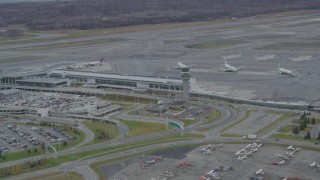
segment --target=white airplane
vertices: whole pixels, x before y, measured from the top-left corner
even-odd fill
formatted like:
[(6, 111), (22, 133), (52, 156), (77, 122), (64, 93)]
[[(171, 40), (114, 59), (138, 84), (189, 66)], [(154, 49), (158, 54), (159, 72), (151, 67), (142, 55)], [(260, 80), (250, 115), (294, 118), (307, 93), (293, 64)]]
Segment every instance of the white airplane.
[(290, 77), (293, 77), (293, 72), (282, 67), (281, 67), (280, 63), (278, 66), (278, 70), (280, 75), (286, 75)]
[(102, 63), (104, 59), (102, 58), (101, 60), (97, 61), (90, 62), (86, 63), (83, 64), (89, 66), (101, 65), (101, 63)]
[(282, 180), (287, 180), (288, 178), (288, 176), (281, 179)]
[(153, 160), (147, 161), (148, 164), (153, 164), (157, 161), (155, 159)]
[(262, 169), (258, 169), (260, 170), (256, 171), (256, 175), (263, 175), (264, 173)]
[(237, 159), (240, 160), (244, 160), (248, 157), (245, 155), (241, 157), (240, 155)]
[(295, 150), (295, 148), (291, 145), (288, 147), (286, 148), (289, 150)]
[(182, 63), (183, 62), (178, 62), (178, 66), (174, 66), (169, 68), (172, 70), (181, 70), (185, 68), (190, 69), (190, 68), (194, 68), (195, 66), (195, 64), (191, 65), (188, 66)]
[(235, 73), (239, 71), (242, 71), (245, 67), (246, 66), (235, 67), (228, 64), (226, 59), (224, 59), (225, 61), (225, 65), (224, 63), (225, 69), (221, 69), (221, 71), (219, 68), (219, 71), (230, 72), (234, 72)]
[(210, 177), (206, 178), (205, 176), (201, 176), (200, 179), (201, 180), (210, 180)]
[(286, 156), (287, 155), (290, 157), (294, 156), (294, 153), (297, 151), (294, 151), (290, 152), (286, 152)]
[(223, 143), (222, 143), (217, 146), (218, 147), (223, 147)]
[(310, 164), (310, 167), (316, 167), (318, 163), (316, 162), (312, 162), (314, 163)]
[(242, 154), (242, 151), (239, 151), (235, 153), (235, 155), (239, 155)]
[(248, 144), (245, 148), (251, 148), (252, 144)]
[(203, 149), (199, 152), (201, 152), (206, 155), (207, 155), (211, 154), (211, 150), (209, 149)]
[(264, 144), (260, 143), (262, 144), (257, 145), (257, 148), (259, 148)]
[(283, 161), (277, 161), (277, 164), (280, 165), (284, 165), (285, 164), (285, 160), (281, 160)]
[(219, 173), (218, 172), (214, 172), (213, 170), (207, 173), (207, 175), (208, 175), (215, 179), (219, 179)]
[(257, 148), (254, 148), (253, 147), (252, 152), (256, 152), (260, 149)]

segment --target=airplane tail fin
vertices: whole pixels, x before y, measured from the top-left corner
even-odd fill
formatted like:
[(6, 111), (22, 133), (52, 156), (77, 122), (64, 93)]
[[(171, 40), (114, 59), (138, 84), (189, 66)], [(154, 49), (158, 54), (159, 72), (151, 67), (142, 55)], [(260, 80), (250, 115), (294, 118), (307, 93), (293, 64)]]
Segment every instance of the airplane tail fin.
[(105, 59), (103, 58), (99, 61), (101, 62)]
[(227, 62), (226, 57), (225, 59), (224, 57), (225, 64), (226, 66)]

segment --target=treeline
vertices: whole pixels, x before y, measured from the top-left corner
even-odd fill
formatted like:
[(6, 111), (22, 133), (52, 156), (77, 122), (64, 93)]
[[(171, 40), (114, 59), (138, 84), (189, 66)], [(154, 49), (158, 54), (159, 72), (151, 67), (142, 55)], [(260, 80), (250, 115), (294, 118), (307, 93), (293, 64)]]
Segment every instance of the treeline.
[(39, 30), (66, 29), (74, 28), (79, 29), (104, 28), (134, 25), (141, 24), (151, 24), (171, 22), (186, 22), (210, 20), (235, 17), (245, 17), (260, 14), (279, 12), (293, 10), (308, 10), (320, 8), (320, 1), (316, 0), (81, 0), (77, 1), (61, 2), (56, 1), (52, 2), (20, 3), (0, 4), (0, 27), (16, 24), (24, 24), (31, 29)]

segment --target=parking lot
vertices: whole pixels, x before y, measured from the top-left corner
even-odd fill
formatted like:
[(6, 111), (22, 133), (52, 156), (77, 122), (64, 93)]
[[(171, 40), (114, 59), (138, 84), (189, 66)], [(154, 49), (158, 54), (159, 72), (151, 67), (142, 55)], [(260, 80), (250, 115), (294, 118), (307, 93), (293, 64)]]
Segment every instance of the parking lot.
[(0, 151), (4, 153), (17, 151), (29, 148), (40, 147), (44, 146), (46, 144), (50, 144), (61, 143), (65, 141), (69, 141), (77, 138), (73, 136), (56, 127), (55, 128), (41, 127), (26, 126), (21, 124), (2, 124), (0, 127)]
[[(152, 180), (173, 179), (198, 179), (203, 176), (204, 178), (233, 180), (236, 179), (242, 180), (253, 179), (262, 179), (271, 180), (285, 178), (297, 178), (302, 179), (317, 180), (320, 175), (320, 169), (310, 167), (310, 164), (320, 158), (320, 156), (318, 152), (304, 150), (303, 149), (298, 152), (283, 165), (273, 165), (273, 161), (275, 160), (276, 154), (285, 154), (288, 150), (285, 148), (264, 146), (245, 160), (239, 160), (235, 154), (238, 151), (247, 145), (223, 145), (223, 147), (217, 149), (210, 154), (206, 155), (200, 152), (201, 147), (192, 150), (178, 150), (179, 154), (175, 151), (158, 153), (155, 155), (142, 156), (127, 160), (121, 161), (116, 163), (103, 165), (100, 168), (108, 178), (113, 179), (129, 180), (130, 179)], [(162, 154), (162, 159), (154, 162), (152, 161)], [(216, 178), (212, 177), (215, 173)]]

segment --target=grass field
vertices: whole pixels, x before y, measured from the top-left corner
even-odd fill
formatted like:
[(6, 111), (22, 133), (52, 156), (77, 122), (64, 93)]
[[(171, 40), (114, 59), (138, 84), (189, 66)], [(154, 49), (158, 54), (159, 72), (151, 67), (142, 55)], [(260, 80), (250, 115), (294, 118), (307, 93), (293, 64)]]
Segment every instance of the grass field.
[(243, 135), (235, 134), (224, 133), (220, 135), (223, 137), (243, 137)]
[(279, 133), (280, 134), (275, 134), (271, 136), (270, 137), (270, 138), (275, 139), (279, 139), (292, 140), (297, 141), (312, 142), (317, 142), (320, 140), (312, 139), (304, 139), (304, 137), (296, 135), (285, 134)]
[(120, 120), (129, 127), (129, 134), (126, 136), (129, 137), (137, 136), (141, 135), (148, 134), (156, 132), (166, 131), (166, 125), (164, 124), (153, 123), (145, 122), (130, 121), (126, 120)]
[(279, 131), (280, 132), (285, 133), (292, 132), (293, 128), (295, 125), (289, 125), (285, 126), (282, 126)]
[(47, 174), (31, 178), (24, 179), (27, 180), (45, 180), (43, 179), (48, 180), (83, 180), (84, 178), (79, 174), (72, 172), (68, 172), (62, 173), (63, 172), (59, 173), (55, 173)]
[(59, 43), (52, 44), (48, 45), (35, 46), (23, 48), (16, 49), (19, 51), (34, 51), (45, 50), (49, 50), (63, 48), (69, 48), (73, 47), (82, 46), (94, 45), (108, 43), (112, 42), (116, 42), (118, 40), (104, 39), (98, 39), (94, 40), (80, 41), (75, 42)]
[(221, 132), (224, 132), (233, 127), (245, 120), (249, 117), (250, 113), (250, 111), (246, 111), (245, 116), (244, 114), (244, 118), (243, 116), (239, 121), (236, 121), (236, 122), (229, 125), (222, 129)]
[(215, 110), (213, 110), (209, 115), (206, 121), (206, 123), (212, 122), (216, 120), (222, 116), (222, 115), (221, 111)]
[(290, 114), (283, 114), (282, 116), (275, 120), (271, 123), (262, 128), (253, 134), (257, 134), (259, 136), (265, 133), (266, 133), (271, 130), (274, 126), (283, 121), (288, 119), (288, 118), (293, 115)]
[(236, 42), (211, 42), (209, 43), (195, 44), (185, 45), (186, 48), (203, 49), (215, 49), (222, 48), (235, 45), (240, 44)]
[(184, 127), (187, 127), (200, 121), (188, 119), (182, 119), (184, 120), (179, 120), (182, 121), (184, 123)]
[[(118, 129), (117, 129), (116, 125), (111, 124), (107, 123), (95, 122), (84, 122), (85, 126), (89, 129), (95, 134), (93, 142), (92, 142), (88, 144), (94, 143), (92, 144), (104, 142), (108, 140), (110, 140), (116, 137), (119, 133)], [(99, 139), (98, 137), (100, 133), (99, 134), (99, 130), (102, 131), (106, 132), (108, 134), (108, 138), (106, 139)]]

